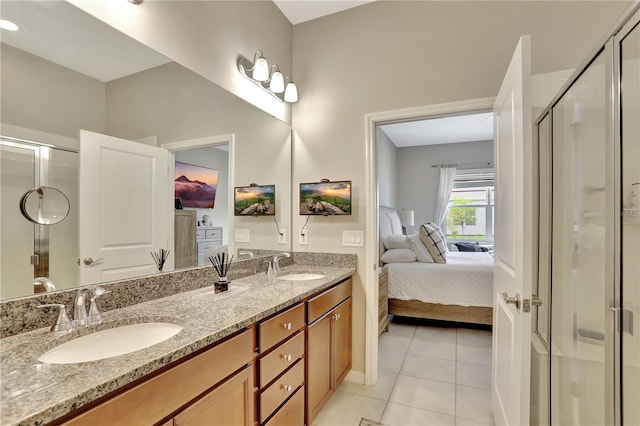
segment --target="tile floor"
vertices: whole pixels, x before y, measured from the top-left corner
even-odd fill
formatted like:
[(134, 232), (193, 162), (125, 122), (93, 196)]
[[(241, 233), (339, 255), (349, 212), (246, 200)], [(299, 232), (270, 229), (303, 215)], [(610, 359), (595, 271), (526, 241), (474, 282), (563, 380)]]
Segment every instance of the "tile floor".
[(313, 422), (313, 426), (357, 426), (362, 417), (393, 426), (468, 425), (493, 425), (490, 390), (491, 380), (491, 332), (482, 330), (404, 323), (392, 321), (389, 332), (381, 335), (379, 341), (379, 363), (378, 384), (369, 387), (344, 381)]

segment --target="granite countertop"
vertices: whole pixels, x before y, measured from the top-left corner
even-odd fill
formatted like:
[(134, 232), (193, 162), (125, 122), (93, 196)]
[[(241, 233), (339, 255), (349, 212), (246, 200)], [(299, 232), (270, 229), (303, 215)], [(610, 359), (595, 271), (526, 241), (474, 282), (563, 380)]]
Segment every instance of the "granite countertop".
[[(212, 286), (178, 294), (103, 313), (103, 324), (83, 328), (64, 335), (49, 332), (47, 327), (0, 340), (0, 380), (2, 384), (0, 399), (0, 425), (40, 425), (51, 421), (193, 352), (203, 348), (354, 274), (356, 269), (299, 265), (293, 265), (282, 268), (281, 276), (292, 273), (324, 273), (324, 278), (305, 281), (291, 281), (279, 280), (269, 283), (264, 272), (232, 281), (228, 292), (215, 294)], [(99, 330), (133, 323), (158, 321), (176, 323), (184, 328), (180, 333), (163, 342), (132, 353), (102, 360), (75, 364), (46, 364), (36, 360), (41, 354), (63, 342)]]

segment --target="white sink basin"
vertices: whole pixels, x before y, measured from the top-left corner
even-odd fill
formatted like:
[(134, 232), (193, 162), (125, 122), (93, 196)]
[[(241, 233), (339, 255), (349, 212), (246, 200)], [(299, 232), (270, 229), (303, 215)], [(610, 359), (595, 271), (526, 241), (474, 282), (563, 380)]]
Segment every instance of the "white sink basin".
[(181, 326), (169, 323), (139, 323), (137, 324), (127, 325), (95, 332), (75, 339), (59, 345), (40, 356), (38, 360), (42, 362), (54, 364), (65, 364), (78, 363), (99, 360), (126, 354), (149, 347), (166, 340), (177, 334), (182, 330)]
[(283, 280), (294, 281), (298, 281), (313, 280), (323, 278), (326, 276), (322, 274), (308, 273), (295, 273), (297, 274), (292, 274), (280, 276), (279, 275), (278, 279)]

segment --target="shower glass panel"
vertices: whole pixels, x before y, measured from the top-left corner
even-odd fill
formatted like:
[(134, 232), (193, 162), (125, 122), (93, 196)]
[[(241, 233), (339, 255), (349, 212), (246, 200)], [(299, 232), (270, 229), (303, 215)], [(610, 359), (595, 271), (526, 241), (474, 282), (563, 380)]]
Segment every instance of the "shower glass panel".
[(640, 240), (640, 28), (639, 24), (620, 42), (621, 70), (621, 85), (624, 89), (621, 99), (622, 159), (622, 202), (623, 206), (622, 223), (622, 334), (622, 417), (624, 425), (637, 426), (640, 419), (640, 295)]
[(607, 213), (613, 194), (610, 164), (613, 158), (607, 119), (610, 110), (608, 106), (606, 54), (602, 52), (592, 62), (553, 108), (552, 153), (552, 204), (551, 339), (551, 424), (571, 425), (600, 424), (614, 424), (612, 367), (614, 342), (613, 315), (610, 311), (614, 289), (611, 281), (613, 253), (613, 216)]
[(0, 191), (1, 197), (0, 206), (0, 239), (1, 243), (0, 252), (0, 298), (9, 298), (23, 296), (31, 291), (34, 270), (30, 263), (30, 256), (34, 254), (34, 231), (35, 225), (22, 217), (19, 210), (19, 200), (25, 192), (34, 188), (37, 163), (36, 158), (37, 148), (1, 143), (0, 148)]
[[(76, 152), (64, 150), (3, 137), (0, 141), (0, 209), (1, 217), (0, 238), (1, 242), (0, 259), (0, 298), (4, 299), (24, 296), (34, 292), (33, 279), (40, 276), (49, 277), (58, 289), (73, 287), (78, 285), (77, 246), (78, 242), (77, 195), (78, 156)], [(60, 222), (53, 225), (36, 225), (22, 216), (19, 206), (22, 195), (26, 192), (40, 186), (49, 186), (62, 191), (70, 201), (71, 209), (68, 216)]]

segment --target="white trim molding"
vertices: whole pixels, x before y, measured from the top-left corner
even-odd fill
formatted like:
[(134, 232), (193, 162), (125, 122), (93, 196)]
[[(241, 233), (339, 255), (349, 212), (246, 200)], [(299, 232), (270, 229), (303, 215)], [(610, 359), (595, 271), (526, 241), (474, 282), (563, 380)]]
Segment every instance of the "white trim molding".
[(377, 150), (376, 131), (378, 125), (460, 113), (468, 113), (480, 111), (492, 111), (495, 98), (489, 97), (470, 100), (408, 108), (366, 114), (365, 119), (366, 193), (366, 210), (365, 241), (369, 242), (365, 249), (365, 269), (363, 273), (366, 307), (365, 330), (365, 364), (364, 383), (371, 386), (377, 382), (378, 360), (378, 201)]

